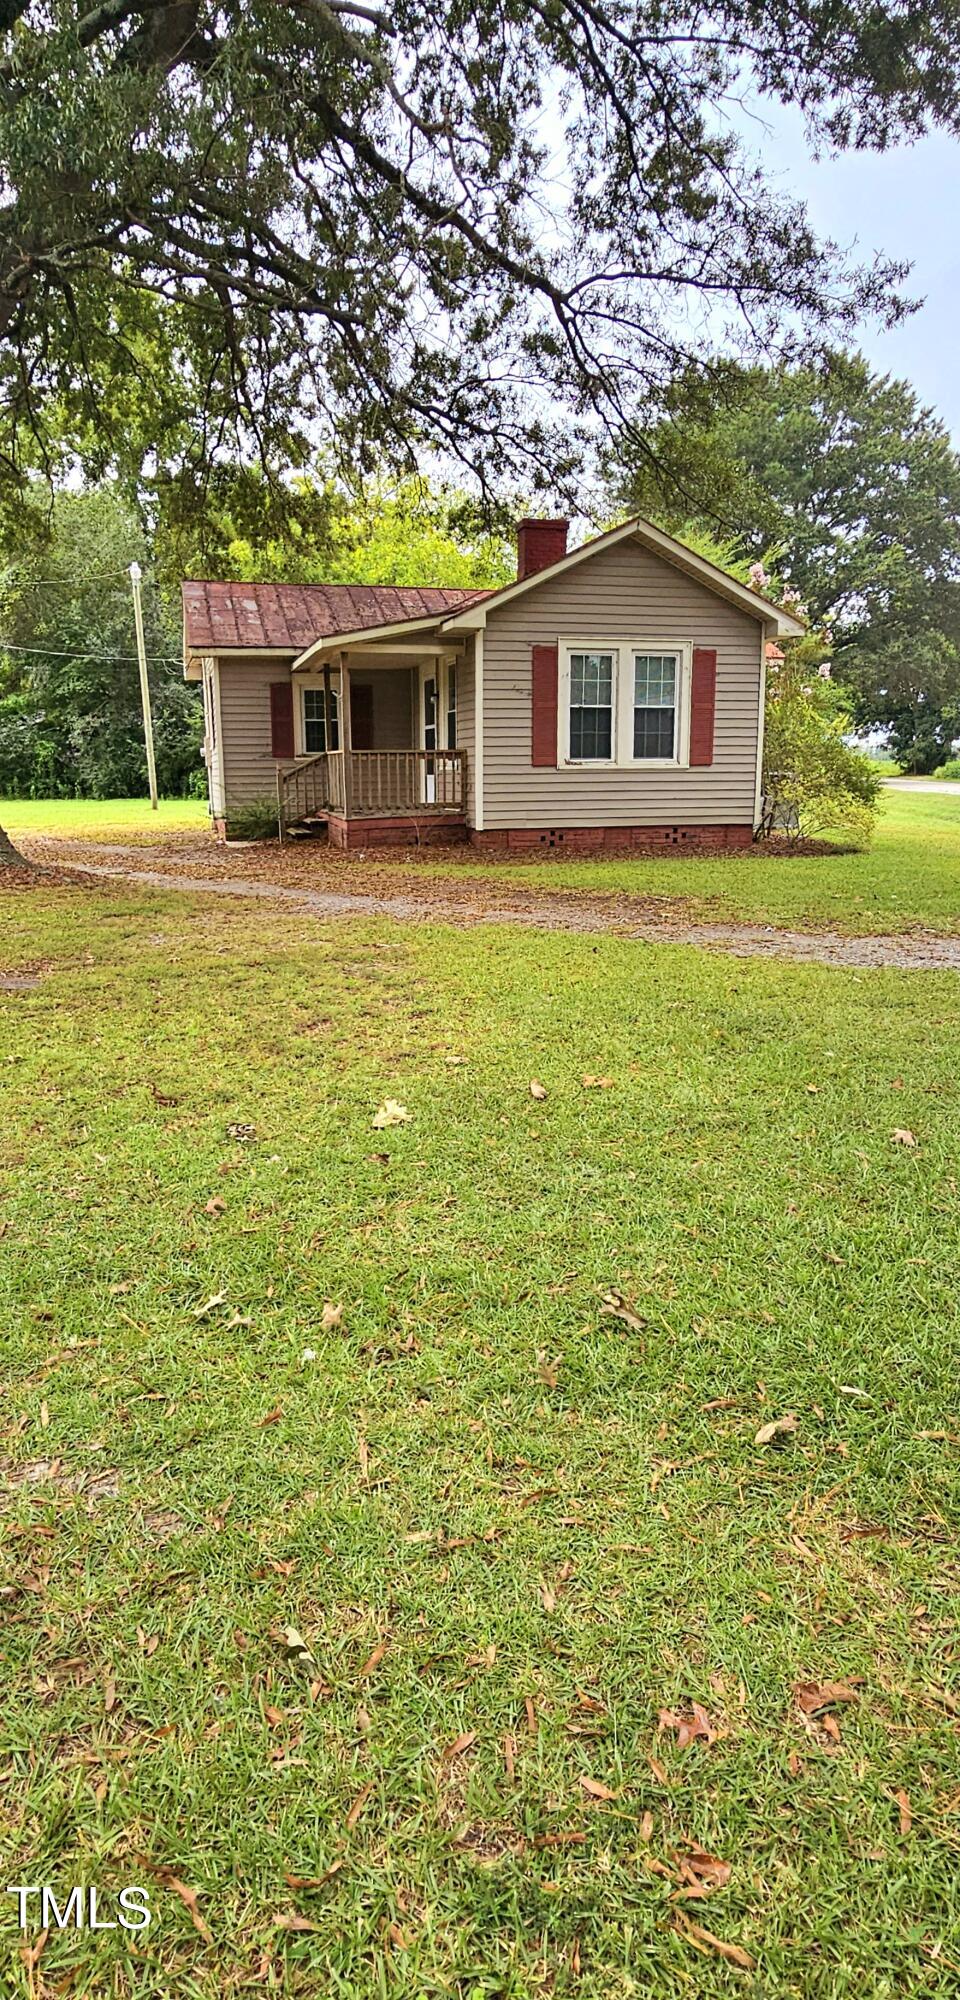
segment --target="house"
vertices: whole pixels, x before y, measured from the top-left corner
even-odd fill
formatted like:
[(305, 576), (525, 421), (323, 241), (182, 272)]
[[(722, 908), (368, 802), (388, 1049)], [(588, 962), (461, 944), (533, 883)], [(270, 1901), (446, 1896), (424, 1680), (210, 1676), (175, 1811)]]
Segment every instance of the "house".
[(758, 821), (765, 661), (768, 643), (803, 632), (799, 621), (655, 527), (636, 517), (568, 552), (566, 520), (526, 519), (519, 524), (517, 580), (496, 590), (188, 582), (183, 585), (185, 676), (203, 683), (211, 817), (221, 838), (243, 827), (243, 809), (255, 806), (275, 814), (283, 831), (322, 829), (337, 847), (468, 839), (478, 845), (586, 850), (607, 846), (747, 845)]

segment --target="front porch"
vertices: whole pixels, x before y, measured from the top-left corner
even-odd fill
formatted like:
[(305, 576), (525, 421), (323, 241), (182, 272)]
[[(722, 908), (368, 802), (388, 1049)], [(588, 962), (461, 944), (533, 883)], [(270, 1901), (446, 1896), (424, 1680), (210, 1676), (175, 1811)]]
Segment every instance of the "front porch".
[(325, 831), (330, 843), (340, 847), (461, 839), (467, 834), (467, 752), (458, 745), (458, 649), (428, 650), (422, 640), (411, 645), (393, 640), (383, 645), (365, 641), (338, 648), (335, 656), (321, 648), (293, 673), (295, 763), (276, 769), (278, 823), (281, 837)]
[(372, 750), (339, 749), (318, 753), (287, 770), (277, 767), (277, 808), (281, 836), (300, 830), (306, 832), (325, 826), (332, 845), (344, 847), (368, 844), (398, 844), (409, 839), (450, 841), (463, 838), (466, 830), (466, 752), (458, 749), (406, 749)]

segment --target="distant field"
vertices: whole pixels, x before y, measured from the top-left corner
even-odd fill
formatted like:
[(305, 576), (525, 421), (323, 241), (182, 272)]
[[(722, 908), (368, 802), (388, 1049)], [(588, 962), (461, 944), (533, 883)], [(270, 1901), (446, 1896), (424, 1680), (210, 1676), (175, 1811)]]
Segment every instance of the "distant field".
[(154, 814), (146, 798), (102, 800), (0, 800), (0, 822), (14, 838), (19, 834), (28, 834), (110, 840), (142, 839), (148, 837), (163, 838), (166, 834), (203, 830), (209, 823), (206, 801), (192, 799), (163, 799)]

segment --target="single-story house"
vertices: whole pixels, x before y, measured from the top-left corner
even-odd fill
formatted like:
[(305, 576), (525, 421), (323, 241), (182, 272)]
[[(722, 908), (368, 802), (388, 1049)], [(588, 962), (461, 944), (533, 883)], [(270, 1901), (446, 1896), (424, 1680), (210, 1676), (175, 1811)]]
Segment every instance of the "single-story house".
[(272, 806), (284, 831), (323, 829), (338, 847), (460, 839), (491, 846), (584, 849), (611, 846), (746, 845), (758, 821), (766, 645), (804, 630), (797, 619), (644, 520), (634, 518), (568, 552), (566, 520), (530, 518), (519, 523), (517, 580), (494, 590), (187, 581), (183, 586), (185, 674), (204, 685), (206, 765), (213, 823), (221, 838), (243, 827), (245, 808)]

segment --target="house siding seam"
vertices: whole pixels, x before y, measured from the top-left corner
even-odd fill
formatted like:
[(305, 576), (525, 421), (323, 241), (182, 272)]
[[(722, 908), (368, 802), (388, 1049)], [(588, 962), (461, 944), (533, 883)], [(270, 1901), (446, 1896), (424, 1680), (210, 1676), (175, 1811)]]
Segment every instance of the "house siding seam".
[[(483, 771), (485, 832), (540, 833), (568, 829), (622, 828), (631, 833), (640, 827), (753, 828), (760, 701), (760, 621), (715, 595), (707, 587), (633, 541), (625, 541), (526, 592), (500, 610), (491, 605), (484, 636)], [(534, 767), (531, 762), (532, 648), (561, 639), (622, 640), (627, 635), (653, 647), (685, 644), (717, 651), (717, 671), (713, 763), (692, 768)]]

